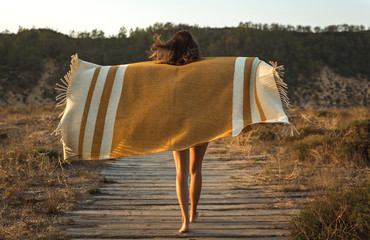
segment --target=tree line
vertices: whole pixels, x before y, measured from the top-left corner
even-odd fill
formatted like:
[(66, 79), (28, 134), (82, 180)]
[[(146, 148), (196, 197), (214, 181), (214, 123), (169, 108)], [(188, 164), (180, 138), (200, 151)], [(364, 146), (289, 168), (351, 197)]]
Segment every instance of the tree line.
[(277, 61), (279, 65), (284, 65), (286, 69), (285, 81), (292, 87), (305, 84), (312, 79), (324, 65), (329, 67), (342, 76), (353, 77), (363, 76), (369, 80), (370, 72), (370, 30), (364, 27), (344, 24), (325, 27), (295, 26), (275, 24), (256, 24), (247, 22), (235, 27), (215, 28), (184, 24), (162, 23), (156, 23), (148, 27), (132, 29), (128, 32), (123, 26), (117, 35), (106, 37), (104, 32), (96, 29), (91, 32), (72, 32), (68, 35), (60, 33), (51, 29), (25, 29), (20, 27), (17, 33), (11, 33), (7, 31), (0, 33), (0, 79), (16, 77), (10, 74), (19, 71), (25, 71), (34, 73), (27, 82), (22, 81), (24, 87), (35, 82), (43, 69), (42, 60), (49, 58), (54, 59), (58, 67), (56, 79), (61, 77), (68, 69), (70, 56), (78, 52), (81, 59), (103, 65), (112, 65), (130, 63), (148, 60), (148, 51), (153, 41), (153, 35), (156, 33), (161, 35), (163, 40), (167, 40), (176, 32), (180, 30), (187, 30), (191, 32), (201, 48), (201, 56), (256, 56), (265, 61)]

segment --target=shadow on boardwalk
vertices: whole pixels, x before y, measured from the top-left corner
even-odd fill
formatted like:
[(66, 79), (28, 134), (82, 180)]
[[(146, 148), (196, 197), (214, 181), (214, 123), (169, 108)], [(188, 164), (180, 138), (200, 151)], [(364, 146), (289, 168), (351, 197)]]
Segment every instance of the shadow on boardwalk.
[[(215, 155), (207, 154), (203, 164), (203, 188), (199, 206), (200, 216), (198, 222), (190, 224), (191, 232), (179, 235), (177, 231), (181, 225), (181, 214), (175, 191), (175, 166), (171, 151), (156, 154), (120, 159), (109, 162), (109, 166), (104, 171), (104, 175), (111, 182), (101, 185), (102, 194), (94, 197), (92, 203), (68, 214), (67, 219), (72, 219), (71, 224), (63, 233), (72, 239), (172, 239), (176, 238), (197, 239), (286, 239), (289, 232), (288, 226), (290, 216), (297, 214), (298, 209), (286, 207), (284, 203), (296, 198), (301, 198), (305, 193), (283, 193), (274, 190), (275, 186), (257, 186), (253, 177), (261, 171), (263, 166), (263, 160), (255, 160), (247, 167), (241, 167), (248, 159), (225, 161)], [(207, 152), (219, 150), (223, 146), (213, 143)], [(234, 176), (251, 176), (241, 180)]]

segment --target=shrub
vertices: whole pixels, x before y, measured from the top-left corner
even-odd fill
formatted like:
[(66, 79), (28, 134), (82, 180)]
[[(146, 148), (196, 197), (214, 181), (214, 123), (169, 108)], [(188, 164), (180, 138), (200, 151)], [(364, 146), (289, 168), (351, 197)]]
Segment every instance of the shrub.
[(58, 159), (58, 155), (59, 157), (60, 155), (58, 151), (53, 149), (38, 148), (30, 151), (34, 154), (34, 156), (38, 155), (43, 154), (47, 155), (50, 159), (54, 159), (52, 158)]
[(322, 158), (325, 155), (330, 154), (333, 144), (339, 140), (338, 136), (331, 134), (322, 135), (318, 135), (314, 134), (316, 135), (308, 135), (308, 136), (298, 140), (294, 141), (291, 145), (293, 152), (298, 159), (305, 161), (310, 160), (308, 161), (314, 160), (316, 156), (311, 154), (311, 150), (316, 149), (316, 150), (320, 150)]
[(8, 134), (4, 132), (0, 132), (0, 144), (4, 144), (5, 145), (9, 142), (9, 138)]
[(369, 147), (370, 127), (370, 119), (360, 120), (353, 121), (344, 126), (344, 132), (343, 137), (341, 143), (337, 147), (337, 153), (345, 157), (350, 158), (356, 155), (362, 159), (366, 165), (370, 165)]
[[(370, 165), (369, 154), (369, 132), (370, 120), (367, 119), (363, 120), (357, 120), (342, 124), (332, 129), (323, 129), (318, 126), (314, 126), (310, 125), (300, 129), (301, 135), (287, 138), (286, 142), (289, 143), (288, 147), (292, 150), (296, 158), (302, 161), (310, 161), (317, 160), (318, 156), (323, 159), (326, 161), (337, 162), (343, 162), (344, 159), (359, 165)], [(312, 152), (316, 152), (321, 153), (318, 155), (312, 154)]]
[(345, 193), (332, 193), (319, 200), (313, 202), (303, 209), (300, 214), (292, 219), (292, 229), (290, 239), (298, 240), (305, 239), (370, 239), (370, 181), (369, 181), (350, 191)]
[(88, 193), (92, 195), (97, 195), (102, 193), (102, 191), (98, 188), (90, 188), (87, 190), (87, 194)]
[(8, 138), (8, 135), (5, 133), (0, 133), (0, 140), (4, 140)]
[(326, 117), (328, 115), (328, 111), (324, 110), (320, 110), (316, 112), (315, 111), (315, 115), (318, 117)]

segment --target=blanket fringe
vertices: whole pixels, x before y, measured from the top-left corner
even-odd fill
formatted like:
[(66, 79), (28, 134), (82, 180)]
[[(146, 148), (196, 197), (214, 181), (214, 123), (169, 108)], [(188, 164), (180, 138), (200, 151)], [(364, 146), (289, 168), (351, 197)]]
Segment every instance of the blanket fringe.
[[(56, 102), (56, 107), (64, 106), (66, 105), (69, 88), (71, 83), (74, 78), (78, 68), (79, 68), (80, 61), (78, 57), (78, 56), (77, 52), (76, 54), (71, 56), (70, 70), (67, 73), (64, 77), (60, 79), (61, 83), (56, 83), (56, 85), (55, 89), (59, 92), (56, 98), (57, 104)], [(62, 142), (64, 151), (64, 159), (68, 158), (67, 157), (67, 154), (72, 154), (72, 150), (68, 148), (65, 144), (63, 137), (63, 132), (61, 127), (61, 123), (59, 123), (57, 127), (51, 134), (57, 136), (61, 136), (60, 142), (61, 141)], [(65, 112), (65, 107), (64, 110), (59, 114), (58, 119), (62, 117), (63, 116)]]
[(297, 135), (300, 135), (299, 131), (290, 123), (288, 124), (287, 124), (284, 133), (285, 131), (285, 136), (289, 135), (288, 134), (288, 132), (291, 137), (295, 136), (294, 135), (294, 131)]
[(277, 67), (277, 62), (274, 62), (270, 61), (269, 63), (272, 65), (273, 69), (274, 80), (275, 80), (278, 90), (279, 94), (283, 107), (283, 109), (285, 113), (289, 118), (291, 117), (287, 110), (292, 110), (291, 105), (289, 99), (287, 95), (287, 88), (288, 90), (287, 84), (283, 81), (282, 77), (284, 76), (284, 68), (282, 65), (278, 66)]
[[(60, 79), (61, 83), (56, 83), (57, 88), (55, 88), (59, 93), (56, 97), (57, 105), (55, 106), (62, 106), (66, 104), (66, 101), (70, 84), (75, 75), (76, 72), (79, 66), (80, 62), (78, 58), (78, 54), (76, 54), (71, 56), (70, 70), (67, 73), (64, 77)], [(58, 116), (60, 117), (64, 114), (62, 114)]]

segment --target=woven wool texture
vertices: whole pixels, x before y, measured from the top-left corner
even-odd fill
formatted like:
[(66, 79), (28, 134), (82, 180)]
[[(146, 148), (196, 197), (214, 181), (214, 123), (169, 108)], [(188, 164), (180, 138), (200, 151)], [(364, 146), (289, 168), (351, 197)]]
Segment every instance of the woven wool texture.
[(255, 57), (221, 57), (203, 58), (198, 61), (181, 66), (162, 64), (152, 61), (114, 66), (102, 66), (83, 61), (72, 55), (71, 70), (57, 87), (63, 92), (57, 97), (60, 105), (65, 105), (57, 131), (62, 137), (65, 159), (82, 159), (86, 160), (109, 159), (164, 151), (185, 149), (194, 145), (224, 137), (236, 136), (251, 129), (260, 123), (285, 123), (290, 125), (285, 109), (289, 105), (283, 83), (276, 68)]

